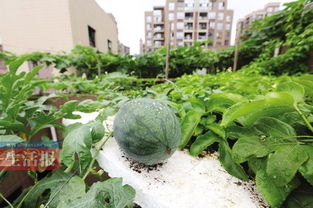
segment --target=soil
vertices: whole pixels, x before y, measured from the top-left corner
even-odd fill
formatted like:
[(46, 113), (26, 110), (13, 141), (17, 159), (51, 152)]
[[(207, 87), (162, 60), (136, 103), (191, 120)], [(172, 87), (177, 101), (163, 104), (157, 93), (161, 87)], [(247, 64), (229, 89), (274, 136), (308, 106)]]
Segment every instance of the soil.
[(138, 173), (142, 173), (144, 172), (149, 173), (151, 171), (160, 171), (160, 169), (163, 165), (165, 163), (161, 163), (153, 165), (148, 165), (141, 163), (137, 162), (130, 158), (125, 155), (122, 155), (122, 156), (129, 164), (129, 168), (130, 168)]

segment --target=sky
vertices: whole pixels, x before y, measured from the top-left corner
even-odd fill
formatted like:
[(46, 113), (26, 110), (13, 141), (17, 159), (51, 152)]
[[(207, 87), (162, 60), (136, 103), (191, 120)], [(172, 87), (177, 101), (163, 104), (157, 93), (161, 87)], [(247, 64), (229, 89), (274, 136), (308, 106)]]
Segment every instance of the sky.
[[(113, 14), (117, 22), (118, 26), (119, 34), (119, 38), (120, 42), (127, 46), (129, 46), (132, 54), (138, 54), (140, 46), (140, 39), (144, 39), (144, 11), (152, 10), (153, 6), (164, 5), (166, 0), (96, 0), (101, 7), (107, 12)], [(237, 20), (243, 17), (253, 11), (263, 8), (266, 3), (273, 2), (279, 2), (284, 3), (294, 1), (292, 0), (228, 0), (228, 9), (234, 10), (234, 15), (232, 31), (232, 44), (234, 43), (236, 24)]]

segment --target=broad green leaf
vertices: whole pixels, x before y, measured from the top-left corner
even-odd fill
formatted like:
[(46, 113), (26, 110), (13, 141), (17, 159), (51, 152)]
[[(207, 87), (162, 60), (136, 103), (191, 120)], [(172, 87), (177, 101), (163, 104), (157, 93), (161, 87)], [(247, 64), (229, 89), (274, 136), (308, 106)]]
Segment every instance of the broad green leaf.
[(48, 115), (43, 112), (37, 112), (33, 117), (29, 119), (29, 121), (31, 128), (30, 136), (34, 136), (36, 133), (42, 129), (46, 128), (51, 126), (60, 127), (62, 126), (51, 113), (51, 115)]
[(4, 120), (0, 120), (0, 129), (3, 128), (9, 130), (16, 131), (16, 130), (24, 133), (28, 131), (25, 128), (24, 124), (18, 121), (12, 121)]
[(102, 103), (98, 101), (94, 101), (89, 99), (87, 100), (85, 100), (79, 103), (76, 110), (82, 112), (89, 113), (94, 112), (104, 107)]
[(303, 87), (299, 84), (295, 82), (289, 81), (287, 82), (283, 82), (278, 85), (277, 90), (279, 92), (288, 92), (293, 96), (295, 101), (298, 102), (303, 101), (304, 95), (305, 95), (305, 91)]
[(248, 179), (248, 177), (245, 172), (243, 168), (239, 164), (235, 162), (230, 148), (226, 142), (225, 141), (221, 141), (219, 145), (219, 151), (220, 157), (219, 159), (224, 168), (232, 175), (243, 180), (247, 181)]
[(61, 111), (63, 115), (62, 116), (63, 118), (72, 119), (78, 119), (82, 117), (78, 115), (74, 115), (73, 113), (76, 109), (77, 105), (78, 105), (79, 101), (75, 100), (72, 100), (65, 103), (65, 104), (60, 107), (60, 111)]
[(271, 150), (263, 140), (262, 137), (254, 135), (253, 137), (241, 137), (235, 144), (232, 149), (234, 160), (239, 163), (242, 163), (246, 161), (251, 157), (253, 156), (258, 158), (263, 157), (267, 155), (271, 152)]
[(23, 142), (25, 141), (21, 138), (15, 135), (0, 135), (0, 147), (2, 147), (6, 146), (9, 141), (10, 144), (14, 143), (18, 143)]
[(72, 177), (69, 182), (57, 193), (55, 198), (49, 205), (49, 207), (53, 208), (56, 207), (64, 207), (64, 205), (69, 203), (74, 199), (81, 198), (85, 196), (86, 187), (85, 183), (83, 179), (77, 176)]
[(302, 185), (292, 192), (288, 197), (284, 205), (285, 208), (312, 208), (313, 206), (313, 187), (307, 184), (302, 184)]
[(63, 201), (59, 204), (58, 208), (78, 207), (91, 208), (100, 208), (104, 207), (117, 208), (122, 208), (131, 207), (133, 203), (135, 195), (135, 190), (128, 185), (122, 185), (122, 178), (113, 178), (107, 180), (103, 182), (98, 182), (93, 184), (89, 190), (84, 196), (80, 197), (73, 198), (69, 198), (65, 201)]
[(92, 121), (88, 123), (88, 125), (91, 129), (92, 139), (94, 143), (99, 141), (103, 138), (105, 134), (105, 130), (103, 125), (101, 121)]
[(22, 56), (21, 56), (9, 64), (9, 67), (10, 73), (15, 74), (20, 66), (27, 60), (31, 57), (28, 55), (24, 55)]
[(66, 130), (66, 136), (63, 143), (63, 147), (60, 153), (61, 158), (63, 163), (68, 167), (73, 167), (75, 163), (75, 154), (77, 154), (79, 163), (79, 173), (82, 173), (88, 166), (92, 159), (91, 151), (92, 144), (100, 140), (104, 135), (104, 128), (100, 121), (93, 121), (86, 124), (80, 125), (76, 124), (69, 126), (70, 130)]
[(301, 165), (308, 160), (308, 155), (305, 151), (303, 147), (299, 145), (285, 145), (287, 146), (278, 147), (275, 153), (271, 153), (268, 157), (268, 161), (266, 170), (267, 174), (273, 181), (277, 186), (282, 187), (286, 185), (293, 179)]
[(238, 139), (242, 137), (254, 137), (256, 134), (255, 130), (251, 128), (237, 126), (233, 125), (235, 126), (230, 126), (226, 128), (226, 134), (228, 138), (234, 139)]
[(194, 156), (196, 156), (198, 155), (204, 150), (211, 145), (215, 143), (220, 141), (221, 139), (213, 133), (210, 131), (202, 135), (197, 137), (194, 143), (191, 145), (190, 150), (190, 154)]
[(291, 137), (296, 136), (296, 133), (294, 129), (290, 125), (275, 118), (269, 117), (265, 117), (258, 119), (254, 124), (255, 128), (262, 132), (265, 135), (273, 137), (282, 138), (287, 137)]
[(279, 93), (269, 93), (262, 99), (241, 102), (236, 104), (231, 107), (224, 113), (223, 118), (221, 124), (223, 126), (228, 126), (232, 121), (237, 120), (244, 125), (252, 125), (255, 121), (261, 117), (272, 116), (280, 115), (281, 114), (294, 111), (294, 107), (293, 106), (294, 102), (294, 98), (289, 94), (291, 93), (281, 92)]
[(206, 126), (206, 128), (210, 130), (219, 136), (224, 139), (226, 138), (226, 134), (224, 129), (219, 124), (215, 123), (212, 123)]
[(106, 108), (102, 109), (96, 119), (96, 120), (105, 121), (109, 116), (113, 116), (116, 112), (116, 110), (114, 108), (110, 107), (104, 107)]
[(307, 181), (313, 186), (313, 146), (308, 145), (304, 145), (303, 148), (307, 154), (308, 154), (309, 158), (299, 169), (300, 172)]
[[(268, 176), (266, 172), (266, 160), (262, 159), (264, 160), (258, 160), (258, 167), (255, 167), (256, 175), (256, 182), (257, 188), (264, 198), (269, 205), (273, 208), (279, 208), (291, 192), (300, 185), (300, 181), (296, 178), (292, 180), (286, 185), (282, 186), (278, 186), (275, 184), (275, 180)], [(255, 164), (256, 160), (252, 162)]]
[(46, 177), (40, 180), (33, 190), (29, 193), (28, 197), (25, 199), (24, 203), (24, 207), (38, 207), (40, 203), (40, 199), (43, 198), (42, 195), (45, 194), (51, 197), (52, 197), (57, 194), (59, 190), (60, 192), (60, 187), (64, 186), (67, 183), (71, 176), (70, 174), (66, 174), (62, 171), (54, 171), (51, 176)]
[(204, 112), (200, 111), (189, 111), (183, 119), (182, 122), (181, 126), (182, 132), (182, 138), (179, 147), (181, 149), (185, 147), (188, 143), (194, 133), (195, 130), (200, 121), (202, 116), (203, 116)]
[(230, 106), (242, 100), (242, 96), (240, 95), (229, 93), (218, 93), (220, 94), (215, 94), (211, 95), (209, 100), (206, 103), (207, 110), (208, 112), (212, 112), (216, 111), (223, 112)]

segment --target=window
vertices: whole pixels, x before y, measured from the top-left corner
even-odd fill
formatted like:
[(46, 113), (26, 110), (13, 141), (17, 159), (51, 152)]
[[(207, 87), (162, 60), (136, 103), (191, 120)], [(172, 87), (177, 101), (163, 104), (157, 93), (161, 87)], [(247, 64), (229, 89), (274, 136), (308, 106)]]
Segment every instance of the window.
[(148, 38), (152, 38), (152, 32), (148, 32), (147, 35)]
[(172, 11), (175, 9), (175, 3), (169, 3), (169, 10)]
[(110, 51), (111, 53), (112, 49), (112, 41), (108, 39), (107, 41), (108, 47), (108, 51)]
[(219, 30), (223, 30), (223, 23), (218, 23), (217, 26), (218, 31)]
[(147, 30), (151, 30), (151, 24), (147, 24), (146, 27)]
[(177, 44), (177, 46), (184, 46), (184, 43), (182, 41), (178, 41)]
[(224, 10), (225, 8), (225, 2), (219, 2), (218, 5), (218, 9), (220, 10)]
[(208, 7), (209, 10), (213, 10), (213, 3), (211, 2), (209, 2)]
[(183, 29), (184, 27), (184, 23), (182, 22), (178, 22), (176, 26), (178, 30), (179, 29)]
[(185, 39), (190, 40), (192, 39), (192, 33), (185, 33), (184, 36)]
[(176, 36), (178, 40), (179, 39), (183, 39), (184, 37), (184, 33), (182, 32), (177, 32)]
[(215, 22), (210, 22), (209, 25), (210, 30), (211, 29), (215, 29)]
[(88, 31), (89, 41), (89, 45), (92, 47), (96, 47), (96, 33), (95, 29), (91, 28), (93, 27), (88, 26)]
[(202, 40), (206, 40), (206, 33), (199, 33), (198, 36), (199, 38), (197, 39)]
[(207, 15), (209, 14), (202, 12), (199, 14), (201, 20), (202, 19), (207, 19), (208, 18)]
[(152, 21), (152, 17), (151, 16), (147, 16), (146, 18), (146, 22), (149, 23)]
[(221, 32), (217, 32), (216, 35), (217, 39), (221, 39), (222, 37), (222, 33)]
[(177, 12), (177, 19), (184, 19), (185, 16), (183, 12)]
[(224, 13), (218, 13), (217, 19), (219, 20), (223, 20), (224, 18)]
[(227, 22), (231, 22), (232, 17), (230, 16), (226, 16), (226, 20)]
[(214, 12), (209, 12), (208, 14), (208, 18), (211, 19), (215, 19), (216, 17), (216, 13)]
[(268, 7), (270, 8), (267, 8), (267, 12), (269, 12), (269, 13), (273, 12), (273, 8), (272, 7)]
[(161, 16), (162, 15), (162, 11), (160, 10), (154, 10), (153, 12), (154, 16)]
[(230, 30), (231, 29), (231, 25), (230, 24), (226, 24), (225, 27), (226, 30)]
[(188, 20), (192, 20), (193, 18), (193, 13), (185, 13), (185, 19)]
[(174, 17), (174, 13), (169, 13), (169, 20), (174, 20), (175, 16)]
[(207, 23), (199, 23), (199, 29), (202, 30), (206, 30), (207, 28)]
[(152, 41), (150, 40), (147, 41), (147, 46), (152, 46)]
[(160, 16), (155, 16), (154, 19), (155, 22), (158, 23), (162, 22), (162, 17)]
[(193, 30), (193, 23), (185, 23), (185, 27), (184, 25), (185, 30)]

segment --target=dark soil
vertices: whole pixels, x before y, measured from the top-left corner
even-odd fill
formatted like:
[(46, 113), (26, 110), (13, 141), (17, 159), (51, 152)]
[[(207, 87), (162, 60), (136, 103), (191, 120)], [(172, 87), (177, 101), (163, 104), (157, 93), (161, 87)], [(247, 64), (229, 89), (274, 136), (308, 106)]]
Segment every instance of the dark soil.
[(151, 171), (160, 171), (160, 169), (164, 164), (165, 163), (161, 163), (153, 165), (148, 165), (141, 163), (137, 162), (130, 158), (125, 155), (122, 155), (122, 156), (129, 164), (129, 168), (130, 168), (134, 171), (139, 172), (137, 173), (142, 173), (144, 172), (149, 173)]

